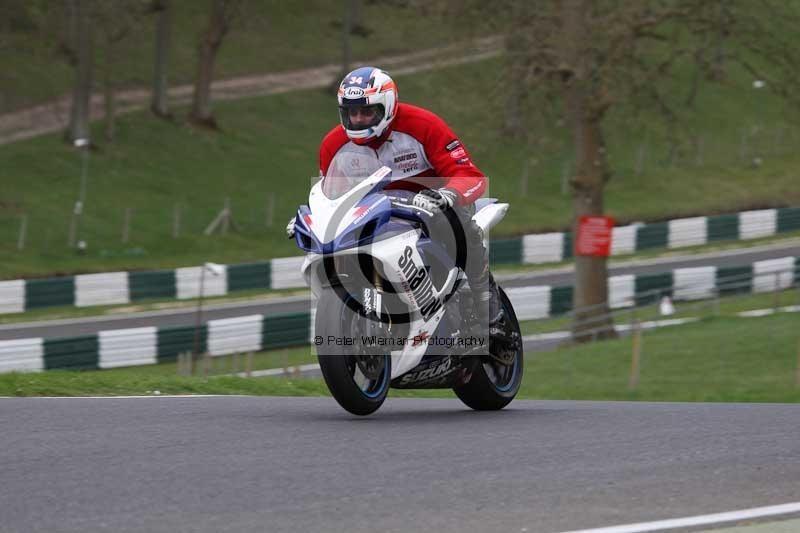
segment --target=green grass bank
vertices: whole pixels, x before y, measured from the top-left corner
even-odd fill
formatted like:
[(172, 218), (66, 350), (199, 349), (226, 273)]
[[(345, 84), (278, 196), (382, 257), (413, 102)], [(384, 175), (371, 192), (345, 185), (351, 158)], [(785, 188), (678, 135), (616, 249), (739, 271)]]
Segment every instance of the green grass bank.
[[(668, 401), (769, 402), (800, 402), (800, 384), (796, 382), (800, 353), (800, 336), (797, 331), (797, 313), (785, 313), (759, 318), (736, 318), (727, 316), (707, 319), (696, 323), (648, 331), (643, 334), (639, 385), (633, 390), (629, 388), (632, 342), (630, 338), (569, 347), (533, 354), (526, 358), (525, 376), (518, 398), (545, 399)], [(56, 371), (40, 373), (14, 373), (0, 375), (0, 396), (148, 395), (157, 390), (162, 394), (240, 394), (263, 395), (328, 395), (324, 383), (318, 379), (295, 377), (242, 378), (223, 376), (205, 378), (177, 376), (174, 363), (155, 366), (80, 372)], [(308, 347), (259, 355), (258, 365), (276, 367), (314, 361)], [(450, 391), (393, 391), (389, 394), (398, 397), (454, 397)]]
[[(205, 261), (240, 263), (299, 254), (292, 242), (286, 240), (282, 229), (298, 204), (305, 203), (312, 177), (317, 175), (317, 147), (322, 135), (338, 122), (334, 99), (325, 91), (305, 91), (215, 104), (223, 132), (215, 133), (194, 130), (182, 123), (162, 123), (141, 112), (120, 117), (118, 139), (113, 143), (102, 143), (89, 154), (86, 203), (78, 234), (88, 244), (86, 253), (78, 254), (67, 246), (69, 225), (84, 161), (55, 134), (0, 147), (0, 279), (102, 271), (171, 268)], [(745, 210), (750, 208), (800, 205), (796, 171), (800, 158), (794, 148), (800, 134), (793, 126), (791, 109), (763, 94), (763, 101), (756, 102), (741, 88), (732, 86), (708, 97), (700, 96), (690, 120), (693, 136), (671, 151), (664, 128), (654, 116), (636, 118), (621, 108), (609, 118), (607, 136), (613, 176), (606, 189), (606, 210), (620, 223)], [(567, 229), (571, 219), (571, 199), (562, 184), (572, 164), (568, 142), (532, 149), (523, 138), (503, 132), (502, 58), (399, 77), (401, 99), (429, 107), (450, 121), (491, 181), (488, 194), (512, 203), (507, 218), (494, 230), (493, 237)], [(221, 210), (229, 197), (237, 230), (225, 235), (203, 235), (203, 231)], [(17, 249), (23, 216), (28, 217), (24, 250)], [(553, 124), (553, 137), (570, 138), (560, 125)], [(173, 238), (176, 215), (180, 220), (178, 238)], [(122, 242), (128, 218), (128, 241)], [(751, 164), (757, 155), (761, 164)]]

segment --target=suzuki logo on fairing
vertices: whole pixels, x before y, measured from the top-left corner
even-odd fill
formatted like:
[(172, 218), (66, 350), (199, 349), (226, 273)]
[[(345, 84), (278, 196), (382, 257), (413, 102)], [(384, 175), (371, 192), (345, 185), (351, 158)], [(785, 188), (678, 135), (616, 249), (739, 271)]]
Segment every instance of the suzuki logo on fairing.
[(398, 259), (398, 264), (403, 274), (408, 281), (413, 296), (425, 321), (428, 321), (432, 315), (442, 307), (442, 302), (435, 296), (432, 282), (425, 267), (417, 267), (412, 258), (413, 250), (410, 246), (406, 246), (402, 256)]
[(354, 98), (360, 98), (364, 97), (365, 93), (363, 89), (359, 87), (347, 87), (343, 94), (345, 98), (353, 99)]
[(420, 382), (426, 380), (431, 380), (445, 376), (452, 370), (452, 360), (450, 357), (446, 357), (443, 362), (423, 370), (416, 372), (411, 372), (403, 376), (400, 382), (402, 384), (408, 384), (416, 382)]

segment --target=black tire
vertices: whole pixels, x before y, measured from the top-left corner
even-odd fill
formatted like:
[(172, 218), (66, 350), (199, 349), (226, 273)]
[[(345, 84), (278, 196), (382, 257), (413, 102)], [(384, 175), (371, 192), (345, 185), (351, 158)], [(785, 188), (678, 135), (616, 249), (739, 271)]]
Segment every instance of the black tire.
[[(361, 416), (368, 415), (376, 411), (383, 403), (390, 387), (391, 359), (390, 355), (365, 356), (383, 359), (380, 374), (374, 380), (367, 379), (364, 385), (356, 381), (356, 374), (358, 355), (353, 352), (360, 350), (358, 346), (341, 346), (325, 343), (316, 348), (321, 371), (327, 386), (332, 395), (341, 406), (350, 413)], [(358, 332), (353, 330), (354, 322), (358, 317), (333, 290), (326, 290), (319, 297), (315, 322), (315, 336), (320, 336), (325, 339), (332, 335), (337, 338), (357, 336)]]
[(506, 321), (510, 321), (508, 327), (518, 335), (518, 342), (512, 364), (506, 367), (504, 379), (500, 379), (495, 369), (503, 368), (502, 364), (487, 356), (482, 356), (480, 360), (476, 365), (470, 380), (465, 384), (454, 388), (454, 392), (463, 403), (475, 410), (500, 410), (510, 403), (517, 393), (522, 382), (524, 357), (520, 327), (515, 313), (509, 299), (502, 288), (498, 287)]

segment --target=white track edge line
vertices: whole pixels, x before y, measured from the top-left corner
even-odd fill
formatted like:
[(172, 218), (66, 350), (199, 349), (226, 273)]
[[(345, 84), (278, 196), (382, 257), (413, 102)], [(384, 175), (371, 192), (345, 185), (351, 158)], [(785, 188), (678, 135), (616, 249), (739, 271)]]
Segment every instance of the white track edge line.
[(704, 525), (715, 524), (794, 513), (800, 513), (800, 502), (791, 502), (793, 503), (747, 509), (743, 510), (687, 517), (650, 522), (645, 522), (590, 529), (575, 530), (562, 533), (637, 533), (673, 529), (683, 527), (691, 527)]

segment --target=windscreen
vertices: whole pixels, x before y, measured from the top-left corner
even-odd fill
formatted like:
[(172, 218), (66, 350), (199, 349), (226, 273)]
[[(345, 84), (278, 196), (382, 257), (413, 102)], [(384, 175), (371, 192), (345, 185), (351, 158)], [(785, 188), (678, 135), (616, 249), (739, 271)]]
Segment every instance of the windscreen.
[(322, 184), (322, 192), (329, 199), (334, 200), (342, 196), (382, 167), (383, 165), (371, 149), (366, 148), (362, 151), (344, 149), (339, 151), (331, 163)]

